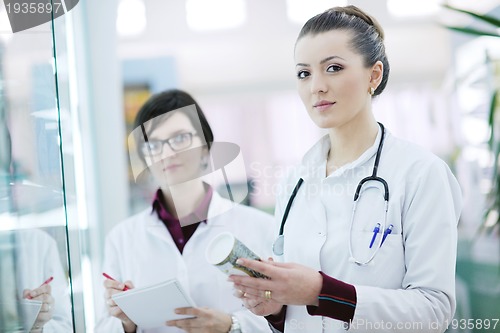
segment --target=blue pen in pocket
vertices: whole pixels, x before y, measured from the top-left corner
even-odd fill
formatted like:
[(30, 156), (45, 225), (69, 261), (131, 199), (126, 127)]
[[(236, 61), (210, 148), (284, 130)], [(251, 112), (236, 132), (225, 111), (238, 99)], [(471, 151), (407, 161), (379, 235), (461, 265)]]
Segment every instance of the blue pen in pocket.
[(384, 232), (382, 240), (381, 245), (383, 244), (387, 236), (392, 233), (393, 226), (391, 223), (389, 226)]
[(369, 248), (372, 248), (374, 242), (380, 230), (380, 223), (377, 223), (373, 230), (373, 235), (370, 243)]

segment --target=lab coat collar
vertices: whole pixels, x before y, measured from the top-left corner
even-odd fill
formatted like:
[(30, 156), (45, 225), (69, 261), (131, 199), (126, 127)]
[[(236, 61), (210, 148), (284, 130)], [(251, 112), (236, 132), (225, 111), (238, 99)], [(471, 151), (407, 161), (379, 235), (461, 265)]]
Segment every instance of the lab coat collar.
[(222, 224), (223, 221), (216, 217), (227, 212), (234, 208), (238, 204), (230, 200), (223, 198), (214, 190), (208, 212), (207, 221), (208, 226), (213, 226)]
[[(213, 191), (212, 199), (209, 206), (206, 224), (201, 224), (197, 229), (204, 229), (224, 225), (224, 220), (217, 217), (232, 209), (236, 204), (229, 200), (223, 198), (215, 191)], [(145, 222), (148, 232), (172, 245), (170, 246), (176, 247), (169, 232), (163, 223), (154, 212), (151, 214), (149, 209), (143, 212), (148, 215), (145, 218)], [(193, 236), (194, 238), (201, 230), (197, 230)]]
[[(216, 225), (221, 224), (216, 217), (221, 214), (228, 211), (234, 207), (236, 203), (221, 197), (214, 189), (212, 196), (208, 209), (208, 213), (206, 223), (209, 225)], [(151, 217), (146, 219), (146, 224), (149, 226), (163, 226), (163, 222), (158, 218), (154, 211), (148, 210), (147, 214)]]
[[(200, 204), (196, 207), (194, 211), (187, 216), (180, 219), (181, 223), (181, 226), (185, 226), (189, 224), (193, 224), (199, 222), (205, 223), (208, 215), (208, 209), (214, 192), (212, 187), (208, 184), (204, 183), (204, 185), (206, 192)], [(171, 223), (179, 223), (179, 220), (170, 213), (164, 202), (163, 194), (161, 188), (157, 190), (157, 191), (152, 204), (152, 214), (156, 213), (159, 218), (166, 224)]]
[[(303, 157), (300, 169), (300, 174), (305, 181), (321, 180), (325, 178), (326, 172), (326, 164), (327, 156), (331, 146), (329, 135), (326, 134), (315, 144), (311, 148)], [(365, 163), (376, 154), (381, 137), (381, 128), (379, 126), (376, 138), (372, 146), (362, 153), (360, 157), (354, 161), (343, 166), (332, 173), (329, 177), (338, 177), (348, 170), (353, 169)], [(385, 132), (385, 140), (390, 135), (386, 127)]]

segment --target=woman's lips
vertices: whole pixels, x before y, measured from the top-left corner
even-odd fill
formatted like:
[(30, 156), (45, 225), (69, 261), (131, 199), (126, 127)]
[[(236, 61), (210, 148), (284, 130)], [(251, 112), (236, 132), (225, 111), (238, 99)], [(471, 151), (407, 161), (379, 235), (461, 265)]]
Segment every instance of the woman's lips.
[(172, 165), (165, 166), (163, 169), (163, 171), (172, 171), (177, 169), (182, 165), (180, 164), (170, 164)]
[(318, 102), (313, 105), (314, 109), (318, 110), (319, 111), (323, 111), (327, 109), (333, 105), (335, 104), (335, 102), (325, 101), (323, 100)]

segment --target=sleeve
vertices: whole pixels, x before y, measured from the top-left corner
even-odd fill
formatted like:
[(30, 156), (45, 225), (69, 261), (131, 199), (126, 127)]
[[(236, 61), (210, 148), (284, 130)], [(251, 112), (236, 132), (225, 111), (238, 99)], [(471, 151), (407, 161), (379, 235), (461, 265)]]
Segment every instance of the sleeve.
[(318, 297), (319, 302), (318, 306), (307, 306), (307, 310), (310, 315), (316, 315), (325, 316), (346, 322), (351, 322), (353, 318), (356, 306), (356, 291), (354, 286), (341, 281), (329, 276), (322, 272), (320, 272), (323, 278), (322, 288)]
[(71, 312), (70, 291), (68, 284), (68, 280), (64, 272), (56, 244), (54, 240), (50, 237), (46, 255), (44, 269), (45, 271), (44, 276), (53, 276), (54, 278), (51, 284), (52, 296), (54, 299), (54, 310), (52, 319), (43, 326), (43, 333), (65, 333), (73, 331), (72, 319)]
[[(95, 301), (99, 315), (95, 329), (95, 333), (125, 333), (121, 321), (117, 318), (113, 317), (108, 314), (104, 296), (105, 291), (102, 283), (97, 287), (102, 291), (98, 294), (102, 296)], [(116, 238), (112, 233), (106, 237), (105, 244), (103, 267), (102, 271), (121, 281), (122, 275), (119, 264), (120, 256), (119, 257), (118, 245), (115, 240)], [(141, 332), (137, 329), (137, 333)]]
[(402, 214), (403, 236), (406, 272), (402, 282), (402, 288), (397, 290), (386, 289), (370, 286), (356, 285), (357, 303), (353, 320), (350, 324), (350, 330), (366, 330), (368, 323), (375, 324), (382, 323), (396, 332), (409, 331), (443, 332), (453, 316), (455, 309), (455, 273), (457, 238), (457, 224), (461, 209), (461, 193), (458, 183), (445, 163), (437, 158), (426, 165), (419, 165), (415, 167), (413, 182), (407, 184)]

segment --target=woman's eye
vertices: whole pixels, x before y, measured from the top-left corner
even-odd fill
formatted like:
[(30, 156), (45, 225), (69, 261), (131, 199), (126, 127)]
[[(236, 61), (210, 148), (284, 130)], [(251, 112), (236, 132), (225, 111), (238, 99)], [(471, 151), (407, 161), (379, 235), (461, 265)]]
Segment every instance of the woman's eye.
[(297, 74), (297, 78), (299, 79), (303, 79), (310, 75), (310, 73), (306, 71), (302, 70), (303, 71), (299, 71)]
[(343, 69), (341, 66), (335, 65), (331, 65), (327, 68), (327, 72), (337, 72)]
[(162, 147), (162, 143), (157, 141), (148, 141), (150, 142), (145, 142), (142, 147), (142, 151), (144, 155), (154, 154), (158, 154)]
[(155, 141), (151, 141), (150, 143), (149, 141), (149, 148), (153, 150), (158, 150), (162, 145), (162, 143), (160, 142)]
[(184, 142), (182, 141), (186, 140), (186, 134), (182, 134), (175, 136), (173, 139), (174, 142), (177, 143)]

